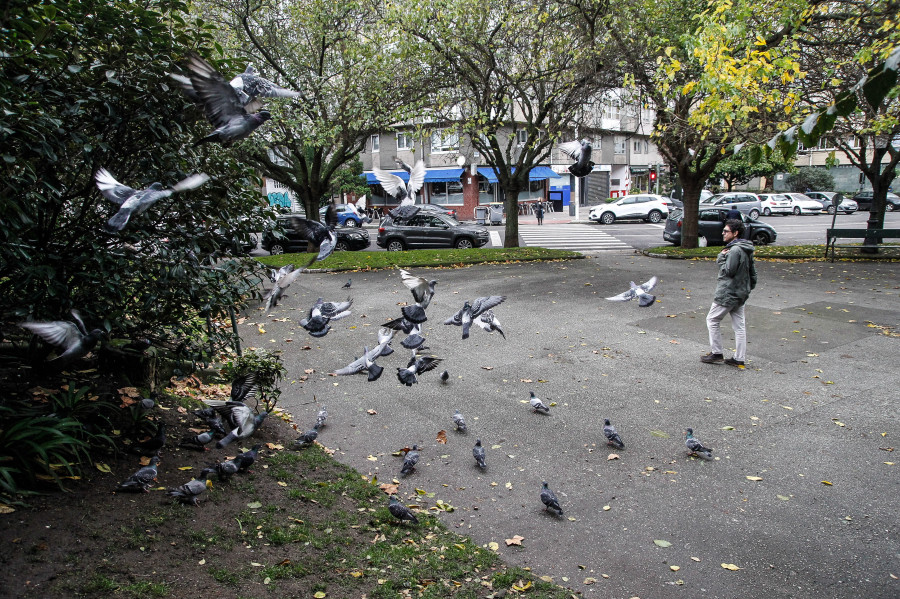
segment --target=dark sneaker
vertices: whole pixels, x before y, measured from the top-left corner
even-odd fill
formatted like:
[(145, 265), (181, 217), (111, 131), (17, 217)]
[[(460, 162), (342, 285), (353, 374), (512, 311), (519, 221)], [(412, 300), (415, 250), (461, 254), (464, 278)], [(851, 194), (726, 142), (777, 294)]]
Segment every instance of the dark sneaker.
[(721, 363), (725, 360), (722, 354), (709, 353), (700, 358), (701, 362), (709, 364), (716, 364)]
[(724, 360), (724, 363), (728, 365), (737, 367), (742, 369), (745, 368), (745, 364), (743, 361), (739, 361), (733, 358), (729, 358)]

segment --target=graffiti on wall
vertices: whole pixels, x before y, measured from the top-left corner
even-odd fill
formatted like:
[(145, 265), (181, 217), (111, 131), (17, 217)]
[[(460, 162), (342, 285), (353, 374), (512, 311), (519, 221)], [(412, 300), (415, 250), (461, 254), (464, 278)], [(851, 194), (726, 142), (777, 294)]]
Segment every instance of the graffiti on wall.
[(290, 195), (286, 192), (269, 192), (268, 195), (268, 200), (271, 206), (276, 206), (285, 208), (290, 209), (292, 205)]

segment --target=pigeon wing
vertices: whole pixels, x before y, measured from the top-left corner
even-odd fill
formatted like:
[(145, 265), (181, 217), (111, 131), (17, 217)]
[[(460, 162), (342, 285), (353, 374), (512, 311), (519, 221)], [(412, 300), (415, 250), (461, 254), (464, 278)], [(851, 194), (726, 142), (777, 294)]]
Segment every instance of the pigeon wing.
[(365, 368), (366, 360), (364, 356), (355, 360), (345, 367), (335, 371), (332, 374), (336, 376), (344, 376), (357, 374), (363, 371)]
[(506, 296), (490, 296), (488, 297), (480, 297), (474, 300), (471, 305), (471, 310), (473, 318), (494, 307), (505, 301)]
[(50, 322), (26, 322), (20, 323), (20, 326), (39, 336), (47, 342), (53, 345), (67, 349), (71, 347), (79, 341), (83, 336), (75, 324), (67, 321), (52, 321)]
[(629, 290), (614, 296), (604, 298), (611, 301), (630, 301), (636, 297), (636, 293), (631, 288)]
[(445, 320), (444, 323), (446, 325), (451, 325), (462, 326), (462, 318), (465, 308), (461, 308), (458, 312), (451, 317)]
[(210, 123), (217, 128), (226, 125), (236, 117), (243, 117), (246, 113), (237, 92), (221, 74), (213, 68), (211, 64), (196, 54), (192, 54), (189, 58), (188, 65), (191, 83), (203, 103), (205, 114)]
[(423, 187), (426, 173), (426, 170), (424, 161), (420, 159), (416, 163), (410, 172), (409, 182), (407, 186), (407, 189), (410, 194), (415, 194)]
[(107, 199), (115, 203), (120, 205), (138, 192), (134, 189), (120, 183), (105, 169), (101, 168), (95, 174), (95, 181), (102, 195)]
[(406, 187), (405, 183), (399, 176), (381, 169), (377, 167), (373, 166), (373, 174), (386, 193), (394, 197), (398, 197), (398, 194), (401, 189), (404, 191), (403, 195), (405, 195)]
[(572, 159), (577, 161), (581, 157), (582, 149), (582, 144), (578, 141), (573, 141), (569, 142), (563, 143), (557, 146), (559, 150)]
[(400, 270), (401, 279), (405, 286), (411, 291), (416, 302), (422, 303), (428, 291), (428, 282), (422, 277), (415, 276), (405, 270)]
[(654, 276), (646, 282), (639, 286), (644, 292), (650, 292), (656, 285), (658, 281), (658, 277)]

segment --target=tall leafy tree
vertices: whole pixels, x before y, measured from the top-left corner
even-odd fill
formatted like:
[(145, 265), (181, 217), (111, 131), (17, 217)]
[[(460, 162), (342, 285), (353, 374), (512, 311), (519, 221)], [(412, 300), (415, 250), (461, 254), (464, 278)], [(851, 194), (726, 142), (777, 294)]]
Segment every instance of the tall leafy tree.
[(760, 177), (770, 178), (779, 173), (788, 172), (794, 170), (792, 156), (787, 159), (779, 153), (773, 153), (767, 158), (754, 160), (748, 147), (736, 153), (728, 156), (718, 163), (711, 176), (714, 181), (721, 180), (725, 182), (727, 191), (731, 191), (735, 185), (745, 185), (755, 178)]
[(607, 50), (596, 23), (608, 8), (606, 3), (592, 0), (570, 3), (558, 0), (423, 0), (413, 3), (387, 3), (387, 21), (406, 34), (419, 58), (444, 74), (452, 90), (434, 102), (434, 125), (462, 132), (473, 149), (496, 170), (498, 181), (503, 191), (507, 217), (505, 247), (518, 246), (518, 198), (521, 191), (528, 189), (531, 168), (548, 160), (552, 147), (575, 126), (584, 106), (601, 91), (614, 85), (615, 61), (604, 54)]

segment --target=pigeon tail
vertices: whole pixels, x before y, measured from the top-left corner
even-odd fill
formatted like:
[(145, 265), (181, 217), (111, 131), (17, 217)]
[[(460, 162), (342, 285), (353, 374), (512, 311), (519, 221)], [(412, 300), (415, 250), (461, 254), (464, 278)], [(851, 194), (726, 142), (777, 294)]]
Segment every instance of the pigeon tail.
[(235, 430), (227, 434), (223, 439), (219, 440), (216, 444), (216, 448), (221, 449), (227, 446), (238, 438), (237, 431)]
[(368, 367), (368, 381), (370, 382), (378, 380), (383, 372), (384, 368), (373, 363), (372, 365)]
[(656, 299), (656, 296), (643, 294), (645, 295), (640, 295), (639, 304), (640, 307), (647, 307), (653, 305)]
[(399, 381), (409, 387), (418, 382), (417, 381), (417, 377), (415, 373), (411, 371), (407, 368), (398, 367), (398, 374), (397, 374)]

